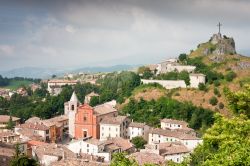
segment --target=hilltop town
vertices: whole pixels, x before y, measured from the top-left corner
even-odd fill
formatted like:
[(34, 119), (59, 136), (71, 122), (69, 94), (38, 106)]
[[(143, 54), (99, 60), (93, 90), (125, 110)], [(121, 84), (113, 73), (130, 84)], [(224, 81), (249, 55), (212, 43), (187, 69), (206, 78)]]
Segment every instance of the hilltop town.
[(209, 41), (198, 45), (197, 49), (192, 51), (188, 54), (182, 54), (175, 58), (165, 60), (156, 64), (149, 64), (139, 67), (137, 71), (129, 71), (88, 74), (81, 73), (77, 74), (67, 74), (63, 77), (57, 77), (47, 80), (37, 80), (27, 86), (22, 86), (14, 90), (8, 89), (3, 87), (0, 92), (0, 163), (4, 166), (10, 164), (18, 148), (19, 154), (35, 160), (41, 165), (47, 166), (74, 165), (111, 165), (117, 160), (123, 160), (140, 165), (149, 164), (161, 165), (186, 162), (190, 156), (197, 155), (197, 151), (204, 143), (206, 146), (207, 137), (203, 137), (206, 132), (216, 121), (217, 113), (229, 118), (233, 113), (229, 111), (230, 105), (226, 101), (227, 95), (231, 93), (231, 99), (235, 91), (243, 90), (245, 85), (249, 83), (250, 69), (250, 58), (239, 55), (236, 52), (234, 39), (224, 36), (220, 32), (213, 35)]

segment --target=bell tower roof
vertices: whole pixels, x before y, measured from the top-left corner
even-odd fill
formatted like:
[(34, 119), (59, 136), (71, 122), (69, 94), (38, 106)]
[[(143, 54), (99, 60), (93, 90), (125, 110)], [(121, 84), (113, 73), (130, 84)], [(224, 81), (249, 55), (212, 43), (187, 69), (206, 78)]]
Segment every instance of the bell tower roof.
[(74, 91), (71, 97), (70, 101), (73, 102), (79, 102), (77, 97), (75, 91)]

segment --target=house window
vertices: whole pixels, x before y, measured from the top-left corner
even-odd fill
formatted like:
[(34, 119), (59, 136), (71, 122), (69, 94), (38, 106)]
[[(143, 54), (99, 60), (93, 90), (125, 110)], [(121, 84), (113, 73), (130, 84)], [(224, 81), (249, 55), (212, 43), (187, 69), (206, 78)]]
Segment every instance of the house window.
[(71, 105), (71, 110), (74, 110), (74, 105)]
[(87, 149), (87, 153), (89, 153), (89, 149)]
[[(46, 130), (46, 134), (49, 134), (49, 130)], [(37, 132), (36, 131), (36, 133), (37, 133)]]
[(109, 132), (111, 130), (110, 126), (109, 128)]
[(87, 117), (85, 115), (84, 117), (84, 121), (87, 121)]
[(102, 130), (104, 130), (104, 127), (102, 127)]
[(180, 127), (180, 125), (177, 126)]
[(87, 144), (87, 147), (89, 147), (89, 144)]
[(177, 158), (177, 162), (179, 162), (179, 158)]
[(118, 128), (116, 128), (116, 131), (118, 131)]

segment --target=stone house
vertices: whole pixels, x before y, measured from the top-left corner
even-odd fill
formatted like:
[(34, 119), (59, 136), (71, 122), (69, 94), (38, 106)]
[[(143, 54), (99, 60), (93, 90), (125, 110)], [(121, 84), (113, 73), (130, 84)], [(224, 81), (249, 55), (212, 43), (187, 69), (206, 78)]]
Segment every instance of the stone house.
[(146, 140), (148, 140), (148, 134), (150, 127), (144, 123), (132, 122), (129, 124), (128, 131), (128, 136), (130, 140), (135, 137), (140, 136), (144, 138)]
[(199, 138), (194, 134), (176, 130), (166, 130), (158, 128), (155, 128), (149, 131), (149, 135), (148, 144), (160, 143), (171, 142), (176, 142), (176, 141), (180, 142), (186, 146), (189, 150), (192, 150), (199, 145), (202, 141), (203, 140)]
[[(6, 131), (7, 129), (6, 130), (9, 120), (10, 120), (10, 116), (6, 115), (0, 115), (0, 133), (2, 131)], [(11, 116), (13, 123), (14, 121), (15, 126), (20, 124), (20, 118), (15, 117)]]
[(145, 149), (142, 149), (141, 152), (145, 152), (154, 153), (159, 155), (165, 158), (163, 159), (166, 160), (173, 161), (177, 163), (181, 163), (184, 159), (186, 157), (190, 154), (191, 151), (185, 146), (180, 142), (167, 142), (165, 143), (161, 143), (147, 144), (145, 147)]
[(103, 118), (101, 122), (100, 123), (100, 139), (103, 140), (107, 140), (109, 138), (119, 137), (126, 138), (128, 137), (127, 131), (130, 121), (130, 119), (126, 116), (118, 116), (114, 117), (111, 117), (113, 118), (107, 117)]

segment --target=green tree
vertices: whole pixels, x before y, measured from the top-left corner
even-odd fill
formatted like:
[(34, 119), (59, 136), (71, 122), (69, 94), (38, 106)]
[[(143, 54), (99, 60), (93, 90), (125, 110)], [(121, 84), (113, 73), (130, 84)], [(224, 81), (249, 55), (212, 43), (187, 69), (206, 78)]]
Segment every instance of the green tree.
[(214, 88), (214, 94), (219, 97), (221, 96), (220, 92), (218, 88)]
[(130, 159), (126, 157), (124, 153), (115, 153), (112, 155), (112, 159), (110, 165), (111, 166), (139, 166), (136, 161), (132, 160), (130, 160)]
[(179, 55), (178, 59), (181, 61), (183, 61), (187, 59), (187, 54), (183, 53)]
[(229, 82), (233, 80), (236, 76), (236, 73), (232, 71), (229, 72), (225, 75), (225, 79)]
[(151, 78), (154, 74), (150, 69), (149, 67), (141, 66), (143, 67), (139, 67), (138, 69), (138, 73), (141, 77), (142, 75), (142, 78), (147, 79)]
[(205, 84), (203, 83), (199, 83), (198, 88), (200, 89), (198, 90), (207, 91), (207, 88)]
[(89, 105), (93, 107), (94, 106), (98, 105), (100, 102), (100, 97), (98, 96), (93, 96), (90, 101)]
[(11, 160), (10, 162), (10, 166), (38, 166), (38, 164), (36, 160), (32, 159), (31, 159), (27, 156), (23, 154), (21, 154), (20, 148), (19, 146), (21, 145), (17, 144), (15, 146), (15, 152), (14, 156)]
[(12, 117), (11, 115), (7, 124), (7, 129), (12, 130), (14, 128), (15, 124), (12, 119)]
[(229, 89), (225, 89), (225, 93), (228, 101), (229, 106), (233, 112), (237, 115), (242, 114), (244, 114), (250, 118), (250, 88), (250, 84), (247, 84), (242, 91), (239, 91), (235, 93), (231, 92)]
[(218, 101), (216, 97), (214, 96), (209, 99), (209, 103), (214, 106), (217, 105)]
[(132, 138), (131, 142), (134, 144), (136, 149), (143, 149), (145, 144), (148, 142), (143, 138), (144, 137), (138, 136), (133, 138)]
[(233, 119), (228, 119), (219, 115), (216, 115), (215, 123), (212, 128), (208, 129), (206, 133), (203, 137), (203, 144), (197, 147), (194, 152), (191, 156), (191, 161), (190, 166), (205, 166), (218, 165), (225, 166), (246, 165), (250, 165), (250, 143), (249, 139), (250, 133), (249, 135), (250, 127), (250, 120), (243, 116), (237, 117), (231, 118)]

